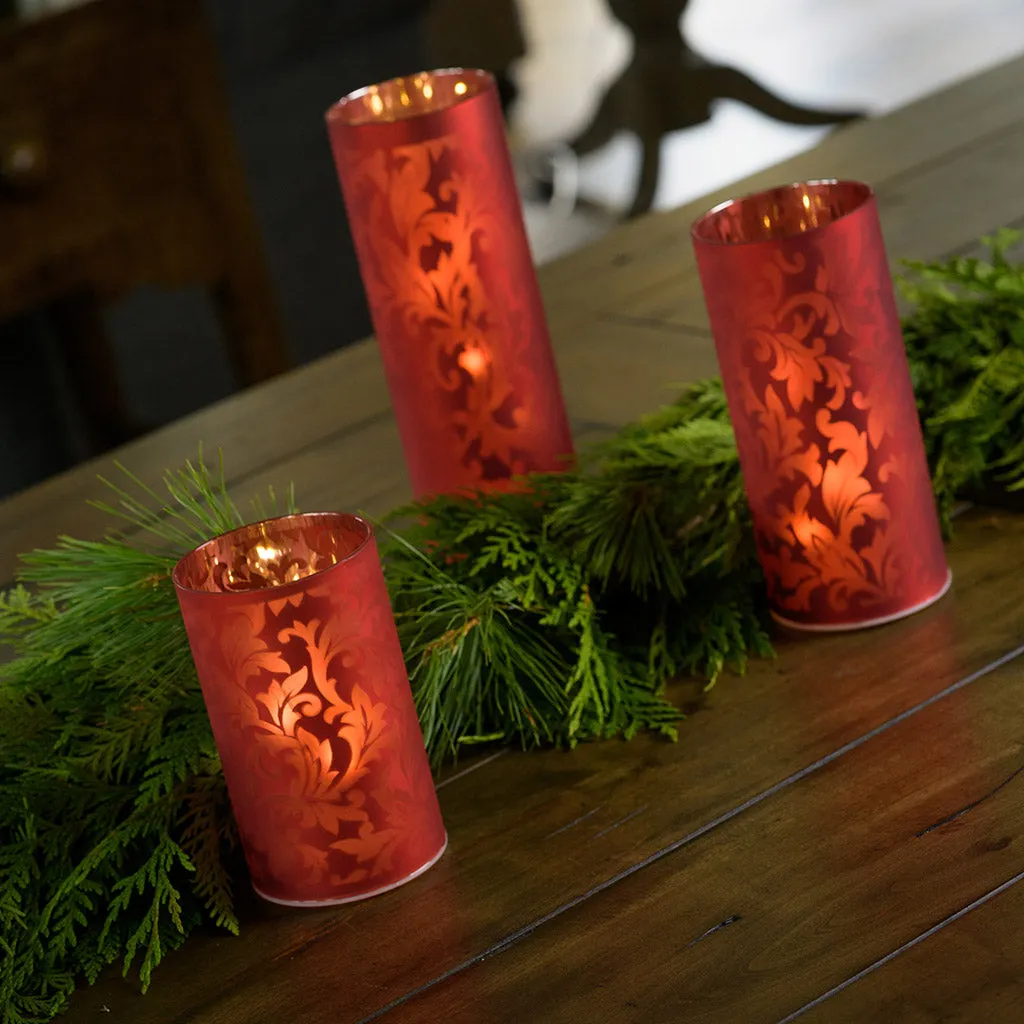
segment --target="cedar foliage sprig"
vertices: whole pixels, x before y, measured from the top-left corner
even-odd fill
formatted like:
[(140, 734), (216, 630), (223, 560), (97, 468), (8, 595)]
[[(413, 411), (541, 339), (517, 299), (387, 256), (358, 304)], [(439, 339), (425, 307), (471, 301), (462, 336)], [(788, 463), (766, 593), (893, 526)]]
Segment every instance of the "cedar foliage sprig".
[(591, 452), (577, 472), (530, 477), (528, 491), (437, 498), (398, 510), (390, 518), (405, 525), (384, 547), (390, 587), (427, 745), (435, 764), (467, 743), (496, 740), (530, 747), (545, 742), (572, 746), (584, 738), (633, 734), (644, 727), (674, 737), (679, 712), (661, 696), (669, 679), (682, 673), (701, 673), (711, 685), (727, 664), (742, 672), (750, 655), (771, 653), (756, 585), (759, 578), (733, 435), (720, 382), (710, 381), (688, 388), (676, 403), (635, 424)]
[(169, 575), (177, 559), (199, 542), (244, 522), (225, 489), (223, 471), (215, 478), (202, 460), (166, 477), (167, 502), (126, 472), (126, 489), (111, 485), (115, 504), (102, 507), (140, 532), (93, 543), (62, 537), (55, 548), (23, 557), (19, 586), (0, 598), (0, 638), (14, 649), (17, 658), (0, 670), (0, 1022), (14, 1024), (48, 1021), (63, 1008), (78, 979), (92, 981), (105, 966), (119, 960), (126, 973), (135, 963), (144, 989), (163, 954), (179, 946), (195, 926), (206, 919), (237, 933), (231, 894), (231, 857), (236, 842), (219, 763)]
[[(231, 885), (241, 871), (222, 777), (169, 576), (174, 561), (196, 544), (243, 522), (220, 474), (211, 473), (201, 460), (166, 478), (167, 502), (128, 473), (104, 510), (136, 532), (95, 543), (62, 538), (54, 549), (24, 556), (19, 586), (0, 598), (0, 640), (17, 655), (0, 673), (0, 1024), (43, 1024), (63, 1009), (75, 984), (118, 960), (126, 971), (136, 964), (144, 988), (160, 959), (205, 920), (235, 932)], [(749, 657), (770, 654), (763, 595), (734, 441), (720, 381), (710, 380), (686, 389), (677, 402), (635, 423), (590, 452), (572, 472), (532, 477), (518, 492), (438, 498), (397, 511), (382, 537), (388, 581), (429, 755), (435, 765), (473, 743), (562, 744), (652, 729), (673, 737), (681, 714), (663, 695), (668, 679), (693, 673), (712, 683), (727, 665), (742, 671)], [(932, 265), (914, 264), (903, 288), (916, 306), (904, 329), (936, 495), (946, 523), (955, 498), (971, 491), (1024, 487), (1024, 269), (1005, 256), (1014, 234), (990, 238), (991, 263), (966, 257)], [(255, 506), (253, 519), (274, 512), (272, 507)]]
[(981, 241), (990, 250), (989, 260), (961, 255), (939, 263), (905, 262), (910, 274), (897, 282), (904, 296), (916, 307), (904, 324), (904, 333), (936, 496), (945, 522), (958, 496), (1024, 489), (1024, 264), (1011, 262), (1006, 253), (1022, 238), (1020, 232), (1005, 229)]

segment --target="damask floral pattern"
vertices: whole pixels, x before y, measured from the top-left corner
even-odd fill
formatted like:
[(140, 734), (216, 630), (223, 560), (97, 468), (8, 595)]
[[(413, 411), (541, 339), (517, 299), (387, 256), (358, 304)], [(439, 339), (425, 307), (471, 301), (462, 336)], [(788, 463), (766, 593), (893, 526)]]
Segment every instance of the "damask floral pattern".
[(413, 483), (418, 494), (507, 485), (509, 477), (531, 471), (561, 469), (572, 445), (506, 147), (500, 112), (490, 84), (457, 105), (386, 124), (346, 124), (343, 103), (329, 113), (328, 124), (365, 287)]
[(762, 563), (774, 609), (780, 617), (797, 624), (841, 626), (884, 619), (920, 605), (944, 592), (948, 577), (912, 389), (873, 199), (869, 199), (829, 224), (764, 241), (734, 239), (737, 245), (695, 236), (696, 251), (733, 420)]
[(443, 848), (445, 836), (375, 546), (370, 536), (361, 547), (326, 570), (287, 585), (243, 593), (178, 587), (182, 609), (253, 881), (261, 895), (287, 902), (326, 902), (355, 898), (395, 884), (429, 863)]

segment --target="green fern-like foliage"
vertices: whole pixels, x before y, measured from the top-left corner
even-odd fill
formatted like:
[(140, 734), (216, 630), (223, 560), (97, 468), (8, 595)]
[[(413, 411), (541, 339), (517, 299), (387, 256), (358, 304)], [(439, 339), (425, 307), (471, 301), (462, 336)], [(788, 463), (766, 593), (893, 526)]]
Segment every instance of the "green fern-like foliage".
[(574, 746), (579, 740), (652, 729), (673, 737), (680, 714), (662, 695), (667, 681), (680, 674), (701, 673), (712, 684), (727, 664), (742, 672), (750, 654), (770, 654), (738, 460), (720, 383), (711, 381), (688, 389), (676, 402), (592, 451), (578, 472), (530, 477), (529, 488), (513, 493), (441, 497), (397, 511), (392, 518), (405, 526), (385, 547), (389, 580), (427, 745), (435, 763), (469, 743), (499, 740), (529, 747), (543, 742)]
[(1006, 252), (1021, 239), (1019, 232), (1004, 230), (984, 240), (991, 258), (958, 257), (934, 265), (908, 261), (909, 276), (897, 283), (916, 308), (903, 326), (936, 494), (945, 519), (958, 496), (1024, 489), (1024, 264), (1011, 262)]
[(231, 896), (235, 839), (221, 772), (170, 577), (177, 558), (203, 540), (244, 522), (224, 488), (201, 461), (167, 477), (168, 503), (129, 476), (130, 492), (116, 487), (110, 511), (137, 532), (95, 543), (62, 538), (54, 549), (25, 556), (20, 586), (0, 598), (0, 637), (15, 649), (16, 659), (0, 668), (0, 1019), (9, 1024), (48, 1021), (63, 1008), (78, 979), (93, 980), (104, 967), (117, 960), (126, 972), (134, 965), (145, 988), (158, 961), (204, 919), (237, 932)]

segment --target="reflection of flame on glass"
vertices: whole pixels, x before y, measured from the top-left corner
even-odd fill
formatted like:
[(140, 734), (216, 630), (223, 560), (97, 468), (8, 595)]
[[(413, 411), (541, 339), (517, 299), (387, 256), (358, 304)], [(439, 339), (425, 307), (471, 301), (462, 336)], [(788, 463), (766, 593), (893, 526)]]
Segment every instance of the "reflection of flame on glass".
[(470, 347), (463, 350), (458, 357), (458, 363), (460, 367), (468, 372), (474, 379), (480, 377), (487, 368), (489, 360), (482, 349), (474, 347)]
[(805, 549), (811, 547), (815, 533), (814, 524), (810, 517), (805, 514), (794, 516), (789, 524), (790, 528), (798, 543)]
[(303, 549), (300, 553), (279, 548), (270, 541), (266, 540), (244, 551), (237, 552), (235, 562), (222, 562), (221, 575), (221, 589), (243, 591), (275, 587), (294, 582), (313, 574), (336, 563), (338, 558), (332, 553), (320, 553)]
[(461, 96), (465, 94), (467, 90), (467, 86), (465, 82), (459, 81), (454, 86), (454, 93), (459, 96)]

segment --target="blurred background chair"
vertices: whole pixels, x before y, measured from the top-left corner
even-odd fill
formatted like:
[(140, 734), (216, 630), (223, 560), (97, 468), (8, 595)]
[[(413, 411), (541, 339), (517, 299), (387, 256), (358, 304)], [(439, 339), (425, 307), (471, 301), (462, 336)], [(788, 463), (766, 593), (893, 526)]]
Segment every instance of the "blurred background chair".
[(633, 58), (604, 94), (592, 121), (568, 145), (580, 157), (606, 146), (620, 131), (633, 131), (638, 135), (642, 149), (641, 172), (627, 215), (632, 218), (648, 211), (653, 204), (661, 169), (660, 151), (663, 136), (710, 121), (715, 103), (721, 100), (736, 100), (773, 119), (787, 124), (812, 126), (841, 124), (864, 115), (862, 110), (831, 110), (794, 103), (774, 93), (741, 70), (706, 59), (688, 44), (682, 23), (691, 0), (607, 0), (611, 12), (633, 35)]
[(287, 369), (289, 358), (218, 74), (216, 55), (207, 33), (200, 0), (97, 0), (33, 20), (6, 19), (0, 30), (0, 319), (35, 309), (44, 311), (55, 336), (93, 451), (121, 442), (144, 428), (129, 413), (102, 314), (103, 307), (140, 286), (205, 289), (211, 297), (238, 383), (248, 386)]
[[(565, 153), (560, 202), (526, 194), (524, 208), (536, 260), (544, 262), (596, 238), (633, 208), (663, 208), (695, 198), (810, 146), (848, 109), (884, 110), (1014, 54), (1024, 46), (1024, 5), (1018, 0), (872, 0), (864, 5), (822, 0), (270, 0), (0, 0), (0, 495), (28, 485), (119, 438), (180, 417), (292, 362), (302, 364), (369, 334), (370, 323), (323, 122), (325, 108), (354, 88), (424, 68), (456, 63), (486, 67), (497, 75), (522, 182), (536, 152)], [(829, 122), (820, 128), (781, 123), (779, 118)], [(568, 156), (571, 141), (587, 155)]]

